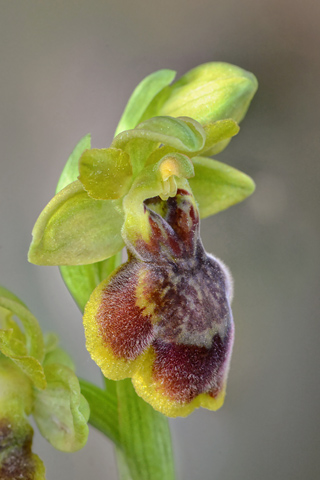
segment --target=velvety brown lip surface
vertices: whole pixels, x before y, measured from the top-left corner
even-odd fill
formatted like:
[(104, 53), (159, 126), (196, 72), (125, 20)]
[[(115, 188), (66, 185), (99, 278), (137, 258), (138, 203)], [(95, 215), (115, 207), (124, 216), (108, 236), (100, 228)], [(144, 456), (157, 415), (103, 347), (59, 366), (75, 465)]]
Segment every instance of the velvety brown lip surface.
[(96, 318), (100, 328), (101, 335), (105, 343), (111, 347), (113, 353), (116, 357), (130, 360), (134, 359), (141, 354), (149, 343), (152, 335), (152, 327), (150, 317), (143, 315), (143, 309), (136, 305), (136, 290), (140, 265), (137, 261), (132, 263), (128, 262), (122, 266), (118, 272), (111, 280), (104, 291), (102, 297), (102, 301)]

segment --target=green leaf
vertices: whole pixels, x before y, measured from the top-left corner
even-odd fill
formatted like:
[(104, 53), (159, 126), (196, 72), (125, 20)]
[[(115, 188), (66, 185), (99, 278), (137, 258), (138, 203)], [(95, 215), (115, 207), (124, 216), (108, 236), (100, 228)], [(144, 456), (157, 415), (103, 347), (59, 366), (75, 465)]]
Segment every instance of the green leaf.
[(29, 252), (29, 261), (39, 265), (75, 265), (92, 263), (100, 261), (117, 253), (124, 245), (120, 232), (123, 220), (116, 203), (111, 200), (105, 201), (92, 199), (84, 190), (80, 182), (76, 181), (66, 187), (54, 197), (40, 215), (33, 229), (33, 239)]
[(120, 438), (123, 451), (131, 474), (132, 480), (174, 480), (174, 471), (172, 454), (170, 433), (167, 418), (155, 410), (148, 404), (141, 399), (135, 392), (130, 379), (125, 379), (116, 383), (118, 398), (119, 426)]
[(160, 91), (174, 80), (176, 73), (174, 70), (163, 69), (153, 73), (142, 80), (135, 89), (129, 100), (116, 130), (115, 135), (117, 135), (123, 131), (135, 128), (149, 104)]
[(79, 162), (80, 181), (89, 195), (95, 199), (106, 200), (117, 199), (126, 194), (129, 189), (132, 182), (132, 168), (129, 155), (122, 150), (111, 148), (106, 149), (93, 149), (85, 151), (82, 155)]
[(73, 371), (64, 365), (54, 364), (49, 364), (44, 367), (46, 377), (48, 385), (46, 389), (42, 391), (35, 391), (33, 416), (41, 433), (56, 449), (67, 452), (73, 452), (78, 450), (84, 446), (87, 440), (88, 434), (88, 427), (87, 423), (89, 416), (89, 406), (80, 391), (79, 381)]
[(86, 304), (92, 292), (101, 281), (107, 278), (112, 272), (121, 262), (121, 251), (115, 255), (104, 261), (87, 265), (67, 266), (61, 266), (60, 271), (63, 279), (66, 285), (81, 311), (83, 311)]
[(203, 125), (208, 123), (227, 118), (231, 118), (238, 122), (242, 120), (257, 89), (257, 81), (254, 75), (234, 65), (220, 62), (211, 62), (199, 66), (188, 72), (172, 85), (161, 91), (153, 100), (144, 114), (142, 120), (158, 115), (181, 116), (188, 116), (193, 118)]
[(113, 391), (109, 393), (109, 390), (104, 390), (84, 380), (80, 379), (81, 392), (89, 403), (90, 411), (89, 423), (100, 431), (110, 439), (117, 445), (120, 445), (120, 441), (118, 423), (117, 398)]
[(204, 218), (219, 212), (243, 200), (254, 192), (255, 186), (254, 182), (250, 177), (236, 169), (225, 164), (205, 157), (193, 157), (195, 176), (188, 181), (198, 204), (201, 218)]
[(91, 136), (92, 135), (88, 134), (82, 138), (78, 143), (71, 154), (63, 170), (57, 185), (56, 189), (56, 193), (57, 193), (68, 185), (76, 180), (79, 174), (78, 169), (78, 163), (81, 156), (86, 150), (91, 148)]

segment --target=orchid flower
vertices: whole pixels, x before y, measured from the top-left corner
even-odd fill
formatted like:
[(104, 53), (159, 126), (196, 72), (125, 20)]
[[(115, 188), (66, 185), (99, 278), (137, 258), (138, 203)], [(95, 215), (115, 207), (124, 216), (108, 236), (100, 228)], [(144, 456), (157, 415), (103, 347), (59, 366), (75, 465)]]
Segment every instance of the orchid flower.
[(36, 264), (64, 266), (68, 272), (77, 266), (101, 264), (127, 247), (128, 261), (114, 271), (95, 288), (85, 308), (84, 321), (88, 350), (106, 377), (115, 380), (131, 377), (137, 394), (167, 416), (187, 415), (200, 406), (216, 411), (223, 403), (233, 341), (233, 323), (231, 310), (232, 288), (231, 274), (222, 262), (205, 251), (200, 238), (200, 219), (219, 212), (244, 199), (254, 191), (254, 184), (250, 177), (236, 169), (209, 157), (220, 152), (239, 131), (237, 122), (241, 121), (258, 85), (253, 75), (232, 65), (211, 63), (197, 67), (171, 86), (173, 72), (164, 70), (150, 76), (138, 86), (128, 104), (109, 149), (91, 149), (90, 135), (82, 138), (68, 161), (56, 195), (42, 212), (34, 227), (29, 260)]

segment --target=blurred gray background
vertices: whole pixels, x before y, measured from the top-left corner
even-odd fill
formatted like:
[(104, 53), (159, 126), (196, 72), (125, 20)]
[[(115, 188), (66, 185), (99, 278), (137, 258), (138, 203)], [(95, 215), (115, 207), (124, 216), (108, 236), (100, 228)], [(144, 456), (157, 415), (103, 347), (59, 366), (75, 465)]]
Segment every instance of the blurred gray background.
[[(1, 226), (0, 249), (0, 282), (23, 299), (41, 322), (44, 329), (57, 331), (65, 348), (73, 355), (80, 375), (100, 383), (100, 373), (85, 351), (81, 316), (63, 285), (57, 267), (38, 267), (28, 264), (26, 257), (33, 225), (39, 213), (53, 195), (60, 172), (77, 141), (91, 131), (94, 147), (107, 147), (130, 93), (143, 77), (160, 68), (176, 69), (179, 76), (196, 65), (213, 60), (233, 63), (257, 74), (260, 87), (239, 134), (218, 158), (248, 173), (257, 183), (256, 193), (247, 201), (202, 222), (202, 236), (206, 249), (224, 260), (233, 272), (235, 284), (234, 314), (236, 325), (236, 339), (225, 405), (219, 412), (197, 411), (187, 418), (171, 420), (178, 480), (315, 480), (320, 478), (319, 404), (320, 400), (319, 371), (319, 203), (320, 103), (319, 90), (320, 76), (319, 41), (320, 3), (313, 0), (226, 0), (222, 2), (205, 0), (120, 1), (86, 0), (1, 0), (0, 31), (0, 143), (1, 147), (0, 204)], [(87, 446), (75, 455), (57, 452), (36, 433), (34, 449), (46, 463), (48, 480), (93, 478), (97, 480), (116, 480), (116, 470), (111, 443), (92, 428)]]

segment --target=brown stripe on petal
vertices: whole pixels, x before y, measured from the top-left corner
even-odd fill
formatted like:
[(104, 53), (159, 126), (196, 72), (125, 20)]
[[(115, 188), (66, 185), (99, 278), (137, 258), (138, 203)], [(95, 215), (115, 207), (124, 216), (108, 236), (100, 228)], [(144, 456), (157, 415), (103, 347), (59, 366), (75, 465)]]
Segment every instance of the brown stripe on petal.
[(174, 255), (175, 256), (180, 256), (183, 251), (179, 242), (171, 228), (166, 223), (160, 216), (150, 211), (149, 217), (149, 221), (151, 229), (150, 250), (155, 255), (159, 257), (159, 252), (166, 257)]
[(184, 253), (194, 254), (196, 243), (199, 237), (199, 216), (190, 194), (183, 190), (178, 190), (177, 197), (169, 198), (167, 202), (167, 211), (165, 219), (172, 228), (184, 246)]
[(113, 275), (102, 293), (102, 300), (96, 317), (103, 340), (112, 350), (113, 354), (117, 357), (133, 360), (139, 356), (151, 342), (153, 337), (153, 328), (150, 319), (150, 315), (143, 315), (143, 308), (136, 305), (136, 290), (138, 282), (139, 270), (144, 267), (142, 263), (131, 259), (130, 261), (121, 266), (119, 270)]
[(143, 259), (148, 260), (149, 254), (158, 263), (163, 263), (163, 260), (170, 259), (186, 258), (194, 255), (199, 237), (199, 215), (195, 204), (192, 195), (187, 191), (180, 189), (176, 196), (164, 201), (157, 197), (144, 201), (147, 206), (146, 213), (149, 217), (150, 231), (150, 240), (147, 242), (138, 241), (135, 246), (137, 250)]
[(230, 356), (230, 350), (232, 346), (231, 335), (230, 336), (230, 341), (222, 341), (218, 333), (214, 338), (212, 347), (209, 349), (192, 345), (180, 345), (173, 343), (166, 343), (158, 339), (152, 343), (156, 353), (155, 361), (153, 367), (153, 380), (158, 384), (160, 389), (172, 400), (181, 403), (187, 403), (191, 401), (198, 395), (202, 393), (214, 392), (216, 396), (222, 388), (228, 361)]

